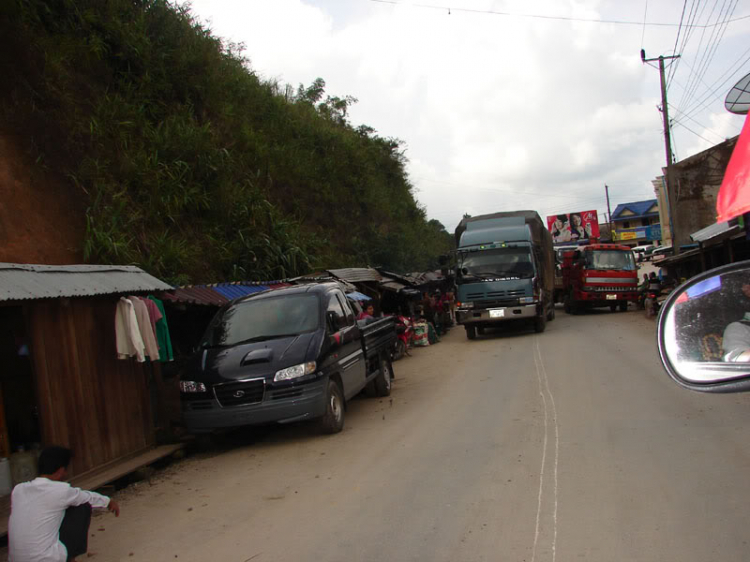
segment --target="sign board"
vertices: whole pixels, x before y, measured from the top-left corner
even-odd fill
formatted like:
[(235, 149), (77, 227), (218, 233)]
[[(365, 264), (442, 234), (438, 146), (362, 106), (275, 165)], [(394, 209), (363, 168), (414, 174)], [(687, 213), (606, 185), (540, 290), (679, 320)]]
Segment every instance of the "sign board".
[(566, 243), (575, 243), (593, 238), (599, 238), (600, 235), (597, 211), (587, 211), (553, 215), (547, 217), (548, 230), (552, 233), (553, 242), (557, 244)]

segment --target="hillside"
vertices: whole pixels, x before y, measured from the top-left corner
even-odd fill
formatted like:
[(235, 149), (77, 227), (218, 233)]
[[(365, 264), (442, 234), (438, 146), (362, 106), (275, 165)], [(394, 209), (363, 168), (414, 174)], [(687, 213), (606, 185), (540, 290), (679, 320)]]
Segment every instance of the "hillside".
[[(416, 200), (406, 174), (403, 147), (398, 140), (380, 136), (369, 126), (352, 127), (347, 118), (347, 109), (356, 99), (326, 94), (324, 80), (295, 89), (260, 80), (236, 46), (224, 42), (193, 21), (189, 10), (160, 0), (13, 0), (0, 16), (0, 72), (11, 79), (0, 81), (0, 113), (3, 138), (11, 139), (27, 170), (20, 174), (41, 178), (65, 205), (40, 206), (36, 220), (49, 225), (57, 213), (68, 212), (69, 231), (65, 245), (91, 263), (136, 263), (157, 276), (179, 283), (235, 279), (281, 278), (325, 267), (375, 265), (398, 271), (434, 268), (437, 256), (449, 249), (452, 240), (438, 221), (429, 221)], [(34, 213), (33, 209), (19, 207), (18, 213)]]

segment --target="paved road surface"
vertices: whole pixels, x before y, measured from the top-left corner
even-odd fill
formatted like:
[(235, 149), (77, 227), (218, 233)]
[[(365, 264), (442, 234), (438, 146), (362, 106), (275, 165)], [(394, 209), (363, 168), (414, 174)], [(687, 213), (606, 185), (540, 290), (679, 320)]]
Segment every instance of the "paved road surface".
[(151, 485), (144, 483), (121, 493), (123, 515), (95, 517), (90, 547), (96, 560), (265, 561), (615, 561), (733, 561), (750, 559), (750, 395), (698, 395), (676, 387), (661, 370), (655, 352), (653, 323), (640, 312), (590, 314), (572, 317), (559, 312), (544, 334), (500, 332), (469, 342), (460, 328), (454, 329), (438, 346), (420, 350), (395, 364), (397, 379), (391, 399), (352, 402), (343, 434), (321, 438), (308, 426), (286, 427), (263, 434), (257, 442), (237, 437), (226, 449), (181, 461)]

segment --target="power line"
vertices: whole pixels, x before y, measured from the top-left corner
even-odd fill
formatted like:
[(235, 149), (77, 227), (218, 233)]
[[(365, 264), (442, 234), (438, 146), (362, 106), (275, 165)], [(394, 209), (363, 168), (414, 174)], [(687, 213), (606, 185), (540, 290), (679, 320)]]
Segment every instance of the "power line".
[(714, 142), (704, 137), (698, 133), (689, 128), (688, 126), (683, 123), (677, 123), (677, 125), (682, 127), (692, 133), (696, 136), (704, 140), (709, 143), (714, 144), (716, 144)]
[(643, 47), (645, 35), (646, 22), (648, 6), (648, 0), (645, 0), (645, 4), (643, 22), (642, 32), (641, 45), (641, 49), (643, 49)]
[[(686, 114), (685, 117), (699, 126), (703, 128), (703, 130), (709, 132), (714, 135), (722, 141), (727, 140), (723, 136), (707, 127), (693, 118)], [(673, 124), (682, 125), (683, 123), (673, 119)], [(680, 112), (675, 109), (678, 113)]]
[[(739, 0), (735, 0), (734, 5), (731, 4), (731, 0), (727, 0), (723, 4), (716, 22), (720, 23), (720, 27), (714, 28), (711, 33), (711, 39), (708, 40), (710, 44), (713, 38), (712, 44), (706, 49), (699, 65), (697, 77), (693, 82), (693, 88), (687, 95), (686, 106), (695, 94), (718, 49), (728, 26), (728, 22), (735, 10)], [(729, 1), (729, 6), (724, 17), (723, 21), (719, 22), (721, 20), (723, 10), (728, 1)]]
[[(645, 22), (629, 20), (615, 20), (592, 18), (584, 18), (565, 16), (554, 16), (539, 14), (535, 14), (517, 13), (493, 10), (487, 10), (467, 8), (460, 8), (418, 3), (401, 2), (396, 0), (369, 0), (370, 2), (394, 5), (446, 11), (449, 13), (458, 12), (504, 16), (537, 19), (574, 22), (597, 23), (623, 25), (628, 25), (662, 27), (677, 27), (680, 25), (675, 23), (655, 22)], [(712, 28), (719, 24), (715, 23), (713, 24), (697, 24), (692, 27), (699, 28)], [(731, 23), (750, 18), (750, 14), (728, 21), (727, 23)]]
[[(704, 96), (689, 107), (682, 111), (682, 113), (692, 115), (702, 108), (707, 108), (706, 102), (712, 97), (717, 97), (719, 91), (723, 89), (728, 82), (733, 79), (750, 60), (750, 55), (744, 61), (740, 62), (741, 59), (750, 53), (750, 47), (715, 81), (712, 85), (708, 86)], [(722, 83), (717, 83), (730, 72), (732, 72)], [(732, 68), (740, 63), (737, 69), (733, 71)]]

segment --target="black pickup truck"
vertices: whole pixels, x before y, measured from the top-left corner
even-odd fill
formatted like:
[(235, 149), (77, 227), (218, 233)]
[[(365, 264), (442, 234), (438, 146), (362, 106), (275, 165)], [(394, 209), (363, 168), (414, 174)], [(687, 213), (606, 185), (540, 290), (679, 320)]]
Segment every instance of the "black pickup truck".
[(188, 430), (194, 433), (207, 433), (223, 428), (317, 419), (323, 432), (336, 433), (343, 429), (346, 402), (364, 389), (371, 395), (384, 396), (390, 395), (393, 373), (388, 351), (396, 336), (394, 318), (384, 318), (367, 324), (357, 321), (340, 285), (336, 281), (266, 291), (232, 301), (219, 311), (209, 325), (198, 349), (190, 358), (180, 377), (180, 390), (183, 418)]

